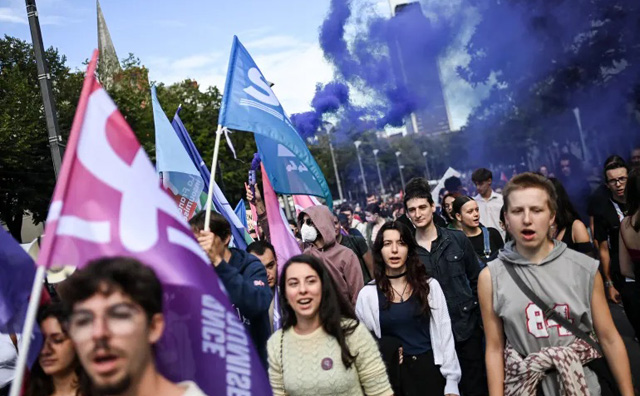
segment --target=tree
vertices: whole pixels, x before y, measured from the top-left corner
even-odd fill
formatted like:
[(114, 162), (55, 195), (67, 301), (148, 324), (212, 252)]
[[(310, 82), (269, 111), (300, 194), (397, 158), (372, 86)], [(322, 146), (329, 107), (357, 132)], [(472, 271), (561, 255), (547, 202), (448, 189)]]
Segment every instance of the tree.
[(498, 158), (504, 161), (518, 161), (532, 145), (548, 146), (552, 143), (578, 139), (578, 130), (573, 113), (574, 108), (580, 108), (583, 128), (592, 153), (626, 150), (631, 141), (640, 139), (639, 126), (634, 113), (640, 111), (640, 102), (637, 95), (640, 85), (640, 28), (638, 22), (640, 4), (634, 0), (583, 0), (575, 2), (548, 0), (476, 0), (472, 3), (480, 12), (481, 18), (467, 47), (471, 60), (468, 66), (458, 71), (472, 85), (496, 80), (492, 94), (472, 113), (465, 131), (472, 162), (479, 163)]
[[(38, 83), (36, 65), (32, 45), (16, 38), (5, 36), (0, 42), (0, 219), (6, 223), (12, 235), (20, 242), (23, 216), (31, 212), (35, 224), (45, 220), (55, 181), (41, 94)], [(66, 58), (50, 47), (46, 52), (45, 56), (53, 83), (53, 93), (57, 106), (57, 114), (61, 133), (64, 141), (68, 136), (80, 93), (83, 77), (82, 73), (77, 71), (73, 72), (65, 65)]]

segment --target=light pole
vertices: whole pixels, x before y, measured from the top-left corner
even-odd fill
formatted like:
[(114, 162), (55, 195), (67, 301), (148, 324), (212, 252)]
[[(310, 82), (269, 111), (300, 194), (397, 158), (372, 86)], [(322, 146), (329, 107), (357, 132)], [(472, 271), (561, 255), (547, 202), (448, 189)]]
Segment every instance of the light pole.
[(367, 189), (365, 177), (362, 163), (361, 158), (359, 152), (359, 146), (360, 146), (362, 142), (358, 140), (354, 141), (354, 143), (356, 148), (356, 152), (359, 164), (362, 179), (363, 187), (363, 188), (365, 195), (368, 195), (368, 191)]
[(344, 201), (343, 193), (340, 179), (338, 171), (333, 147), (332, 142), (332, 132), (336, 129), (331, 123), (325, 122), (324, 125), (328, 138), (330, 152), (333, 165), (340, 201)]
[(35, 0), (26, 0), (26, 8), (29, 22), (35, 57), (38, 76), (37, 76), (43, 100), (45, 117), (49, 138), (48, 140), (53, 164), (54, 174), (57, 179), (61, 166), (61, 162), (62, 156), (60, 147), (62, 138), (59, 133), (59, 129), (55, 102), (52, 91), (51, 79), (45, 57), (45, 52), (43, 43)]
[(400, 157), (401, 153), (400, 151), (396, 151), (395, 153), (397, 160), (399, 171), (401, 179), (402, 189), (404, 192), (405, 188), (405, 182), (402, 169), (402, 166), (400, 162)]
[(374, 149), (373, 152), (375, 159), (380, 186), (382, 196), (386, 194), (381, 175), (381, 173), (378, 160), (377, 157), (377, 153), (378, 155), (379, 151), (378, 149)]
[(422, 154), (425, 159), (425, 163), (426, 175), (427, 180), (428, 180), (432, 179), (430, 177), (429, 163), (428, 158), (428, 153), (429, 152), (426, 151), (422, 152)]

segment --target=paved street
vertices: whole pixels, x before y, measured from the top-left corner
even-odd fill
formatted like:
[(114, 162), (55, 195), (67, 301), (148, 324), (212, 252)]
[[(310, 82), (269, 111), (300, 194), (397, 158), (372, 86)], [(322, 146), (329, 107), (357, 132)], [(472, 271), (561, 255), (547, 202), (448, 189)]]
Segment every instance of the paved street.
[(613, 318), (624, 341), (628, 352), (631, 365), (632, 377), (634, 380), (634, 384), (636, 391), (636, 395), (640, 395), (640, 344), (634, 340), (634, 332), (627, 319), (622, 308), (618, 305), (610, 304), (610, 306)]

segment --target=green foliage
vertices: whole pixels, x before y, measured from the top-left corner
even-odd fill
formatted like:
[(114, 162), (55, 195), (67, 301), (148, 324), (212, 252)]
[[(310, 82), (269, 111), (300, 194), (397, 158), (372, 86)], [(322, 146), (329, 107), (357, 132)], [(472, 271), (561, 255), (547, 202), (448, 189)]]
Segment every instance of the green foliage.
[[(5, 35), (0, 41), (0, 219), (6, 223), (13, 236), (19, 239), (23, 216), (28, 212), (32, 213), (35, 223), (45, 220), (54, 185), (54, 175), (48, 140), (48, 136), (41, 94), (37, 78), (36, 64), (31, 44)], [(50, 47), (45, 54), (53, 84), (53, 95), (56, 102), (60, 131), (64, 141), (68, 137), (79, 96), (83, 76), (79, 71), (72, 72), (65, 64), (66, 58)]]

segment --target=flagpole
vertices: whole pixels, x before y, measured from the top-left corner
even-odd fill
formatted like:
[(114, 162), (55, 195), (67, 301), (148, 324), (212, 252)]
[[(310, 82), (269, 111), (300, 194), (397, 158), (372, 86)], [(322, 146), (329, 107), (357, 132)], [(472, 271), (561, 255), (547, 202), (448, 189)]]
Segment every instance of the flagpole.
[(27, 363), (27, 359), (31, 341), (33, 329), (44, 283), (45, 271), (45, 267), (38, 265), (35, 276), (24, 325), (22, 331), (22, 337), (19, 350), (18, 357), (15, 369), (15, 376), (11, 388), (9, 396), (19, 396), (22, 388), (22, 384), (24, 377), (24, 373)]
[(219, 123), (216, 133), (211, 171), (208, 193), (206, 204), (204, 231), (210, 231), (210, 226), (209, 228), (211, 214), (211, 210), (213, 194), (213, 187), (216, 169), (219, 151), (220, 140), (222, 133), (222, 127)]

